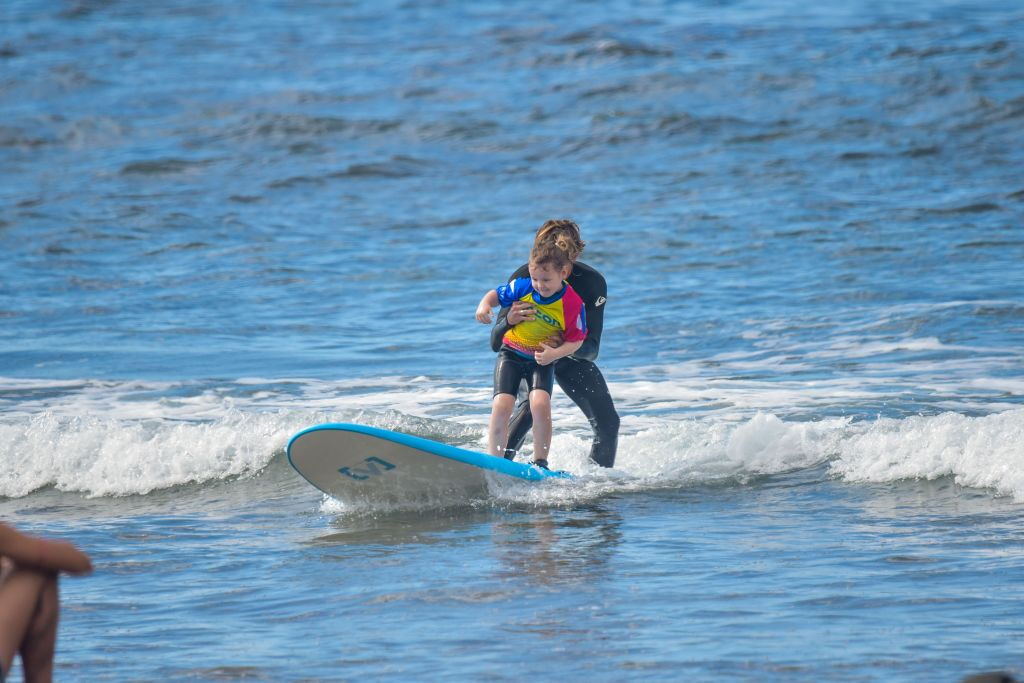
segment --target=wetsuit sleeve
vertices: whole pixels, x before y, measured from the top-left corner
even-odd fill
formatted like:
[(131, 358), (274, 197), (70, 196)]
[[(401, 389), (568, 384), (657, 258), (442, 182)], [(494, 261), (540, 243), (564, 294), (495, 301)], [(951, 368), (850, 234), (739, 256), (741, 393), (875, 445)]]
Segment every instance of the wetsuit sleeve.
[(584, 274), (585, 282), (576, 282), (572, 283), (584, 302), (584, 312), (587, 329), (587, 335), (581, 347), (572, 356), (584, 360), (594, 361), (598, 356), (601, 336), (603, 329), (603, 317), (607, 295), (607, 287), (605, 279), (596, 270), (592, 269)]
[[(510, 307), (504, 306), (499, 312), (494, 326), (491, 333), (491, 347), (494, 352), (499, 351), (502, 344), (503, 337), (510, 327), (506, 319)], [(515, 280), (524, 277), (528, 277), (528, 265), (524, 264), (510, 276), (509, 281)]]

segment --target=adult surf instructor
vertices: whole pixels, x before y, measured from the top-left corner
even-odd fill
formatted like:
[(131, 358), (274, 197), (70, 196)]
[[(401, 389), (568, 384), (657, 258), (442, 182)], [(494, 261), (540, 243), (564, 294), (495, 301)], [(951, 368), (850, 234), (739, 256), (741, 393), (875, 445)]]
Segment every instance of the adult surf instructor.
[[(534, 246), (546, 241), (568, 245), (573, 267), (566, 280), (583, 300), (588, 331), (586, 339), (578, 350), (570, 356), (557, 360), (554, 366), (555, 380), (568, 397), (575, 402), (590, 422), (594, 434), (590, 457), (597, 464), (604, 467), (613, 467), (616, 455), (618, 433), (620, 421), (603, 375), (594, 362), (598, 356), (607, 291), (606, 280), (597, 270), (577, 260), (585, 246), (578, 225), (567, 218), (546, 221), (535, 234)], [(491, 347), (496, 353), (501, 346), (503, 336), (509, 327), (533, 318), (534, 311), (528, 302), (514, 302), (512, 306), (501, 309), (491, 334)], [(505, 457), (512, 460), (533, 425), (528, 401), (519, 401), (511, 419)], [(528, 265), (524, 263), (508, 280), (529, 276)]]

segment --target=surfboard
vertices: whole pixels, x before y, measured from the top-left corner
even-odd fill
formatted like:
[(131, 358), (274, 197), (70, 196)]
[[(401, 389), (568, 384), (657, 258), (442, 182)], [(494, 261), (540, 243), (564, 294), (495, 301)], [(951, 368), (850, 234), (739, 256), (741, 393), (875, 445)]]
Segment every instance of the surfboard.
[(486, 493), (489, 481), (510, 481), (538, 482), (548, 479), (571, 479), (573, 475), (560, 471), (551, 471), (415, 436), (357, 424), (331, 423), (310, 427), (295, 434), (287, 445), (287, 458), (292, 467), (313, 486), (339, 500), (405, 500), (472, 497)]

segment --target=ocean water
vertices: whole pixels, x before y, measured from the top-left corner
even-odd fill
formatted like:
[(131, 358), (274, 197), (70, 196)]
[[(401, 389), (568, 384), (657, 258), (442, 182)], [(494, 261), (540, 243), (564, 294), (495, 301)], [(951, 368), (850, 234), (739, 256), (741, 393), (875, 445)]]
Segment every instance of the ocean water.
[[(58, 680), (709, 680), (954, 681), (986, 669), (1024, 674), (1024, 5), (1011, 0), (800, 3), (784, 0), (660, 2), (159, 2), (4, 0), (0, 23), (0, 518), (25, 531), (72, 540), (93, 556), (95, 575), (63, 581)], [(600, 360), (623, 422), (615, 469), (588, 464), (589, 427), (578, 409), (556, 392), (553, 463), (578, 475), (568, 484), (499, 486), (480, 499), (376, 506), (326, 498), (289, 469), (283, 450), (291, 434), (321, 421), (361, 422), (474, 448), (484, 443), (493, 357), (473, 311), (480, 296), (525, 260), (533, 231), (548, 217), (575, 217), (588, 243), (583, 259), (606, 274), (609, 294)]]

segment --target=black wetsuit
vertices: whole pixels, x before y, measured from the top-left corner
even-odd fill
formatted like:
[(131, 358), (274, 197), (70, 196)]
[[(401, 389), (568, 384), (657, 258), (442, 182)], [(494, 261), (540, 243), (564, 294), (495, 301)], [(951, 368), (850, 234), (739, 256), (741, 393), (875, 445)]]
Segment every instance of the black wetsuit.
[[(607, 296), (607, 287), (604, 277), (590, 266), (577, 262), (566, 280), (584, 301), (587, 336), (581, 347), (573, 355), (556, 361), (554, 369), (555, 379), (566, 395), (578, 405), (590, 422), (594, 435), (590, 456), (595, 463), (604, 467), (613, 467), (615, 459), (620, 421), (603, 375), (594, 362), (598, 355), (603, 323), (604, 304)], [(518, 451), (533, 423), (528, 401), (520, 401), (511, 419), (507, 449)], [(491, 335), (491, 347), (496, 352), (500, 349), (503, 335), (509, 326), (506, 319), (509, 308), (501, 308)], [(527, 265), (523, 264), (509, 279), (529, 276)]]

